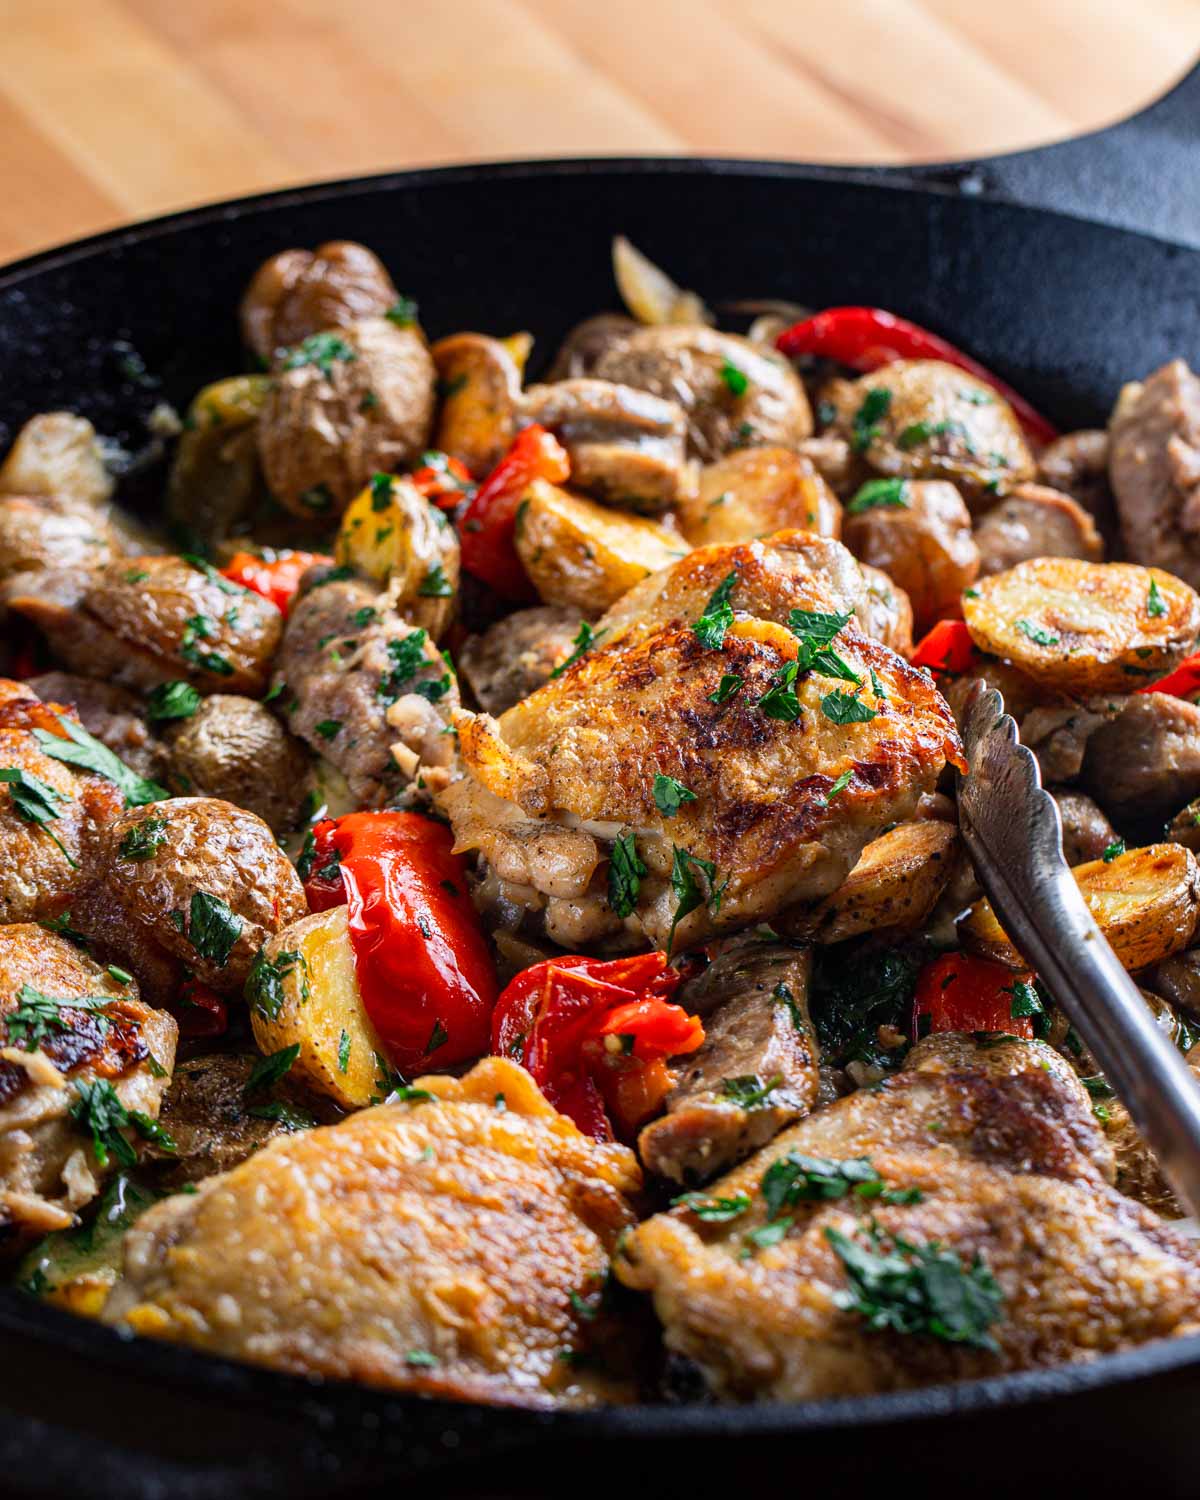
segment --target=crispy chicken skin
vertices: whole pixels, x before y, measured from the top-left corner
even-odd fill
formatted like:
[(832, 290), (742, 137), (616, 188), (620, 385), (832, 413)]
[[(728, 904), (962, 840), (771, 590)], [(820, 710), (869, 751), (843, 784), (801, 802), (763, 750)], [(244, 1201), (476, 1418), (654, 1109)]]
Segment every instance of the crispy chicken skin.
[[(637, 625), (611, 644), (593, 650), (498, 720), (461, 711), (455, 717), (464, 766), (479, 786), (533, 818), (582, 823), (613, 837), (620, 828), (637, 830), (639, 854), (650, 872), (642, 882), (636, 921), (650, 942), (665, 947), (677, 901), (669, 883), (674, 845), (714, 865), (722, 893), (678, 924), (685, 947), (710, 932), (764, 919), (794, 901), (818, 898), (838, 886), (865, 846), (886, 824), (909, 816), (948, 762), (962, 759), (950, 712), (929, 679), (880, 644), (847, 629), (837, 637), (837, 651), (866, 684), (861, 697), (875, 712), (869, 722), (836, 723), (821, 709), (821, 700), (840, 684), (814, 670), (796, 678), (800, 715), (791, 723), (769, 715), (758, 705), (798, 653), (797, 637), (776, 623), (739, 615), (719, 650), (705, 648), (689, 625)], [(656, 773), (673, 776), (696, 795), (668, 821), (651, 795)], [(719, 704), (712, 699), (728, 674), (742, 678), (740, 691)], [(448, 807), (461, 846), (465, 831)], [(872, 671), (886, 698), (870, 688)], [(832, 801), (834, 783), (848, 774)]]
[[(654, 1216), (625, 1238), (614, 1268), (624, 1284), (651, 1293), (670, 1349), (696, 1362), (712, 1392), (724, 1399), (803, 1399), (871, 1393), (1083, 1359), (1192, 1329), (1200, 1317), (1200, 1251), (1111, 1187), (1112, 1158), (1079, 1085), (1063, 1076), (1042, 1044), (1023, 1044), (1027, 1067), (1021, 1067), (1012, 1042), (990, 1049), (961, 1036), (949, 1065), (918, 1066), (835, 1103), (784, 1132), (772, 1145), (710, 1188), (713, 1198), (750, 1197), (750, 1209), (727, 1223), (706, 1223), (685, 1207)], [(872, 1220), (885, 1235), (898, 1234), (917, 1246), (937, 1241), (969, 1264), (980, 1254), (1004, 1294), (1000, 1317), (990, 1328), (996, 1350), (977, 1349), (926, 1335), (873, 1330), (844, 1297), (849, 1279), (825, 1231), (860, 1237)], [(766, 1222), (767, 1210), (759, 1187), (766, 1168), (790, 1152), (841, 1161), (866, 1155), (890, 1189), (919, 1190), (919, 1202), (893, 1204), (881, 1199), (799, 1202), (783, 1239), (762, 1249), (744, 1238)]]
[[(155, 1117), (174, 1060), (177, 1026), (171, 1017), (140, 1002), (136, 981), (121, 982), (72, 943), (31, 923), (0, 925), (0, 1248), (8, 1249), (17, 1238), (70, 1224), (73, 1212), (95, 1196), (100, 1178), (115, 1164), (111, 1152), (108, 1163), (102, 1164), (91, 1149), (88, 1133), (69, 1117), (69, 1108), (77, 1099), (76, 1085), (107, 1080), (124, 1106)], [(38, 1045), (27, 1051), (27, 1042), (35, 1039), (28, 1028), (11, 1028), (7, 1019), (29, 993), (25, 987), (56, 999), (92, 997), (92, 1009), (59, 1009), (61, 1024), (49, 1023)], [(107, 1002), (101, 1009), (94, 1004), (100, 996)]]
[(580, 1348), (587, 1336), (586, 1304), (601, 1290), (616, 1237), (634, 1218), (625, 1198), (641, 1185), (636, 1161), (625, 1147), (591, 1141), (548, 1105), (526, 1072), (506, 1059), (483, 1059), (465, 1078), (427, 1077), (415, 1085), (437, 1097), (371, 1108), (335, 1126), (277, 1139), (231, 1172), (204, 1182), (195, 1196), (176, 1197), (147, 1212), (126, 1239), (125, 1280), (114, 1290), (103, 1317), (141, 1332), (297, 1373), (357, 1379), (378, 1386), (497, 1402), (537, 1405), (586, 1400), (564, 1352)]

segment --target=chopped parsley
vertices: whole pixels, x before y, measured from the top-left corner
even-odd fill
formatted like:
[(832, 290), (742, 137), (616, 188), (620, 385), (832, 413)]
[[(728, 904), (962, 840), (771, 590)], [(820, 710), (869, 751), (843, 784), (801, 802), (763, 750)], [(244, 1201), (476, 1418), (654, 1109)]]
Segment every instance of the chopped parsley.
[(672, 1199), (671, 1206), (683, 1206), (705, 1222), (722, 1223), (728, 1222), (747, 1212), (751, 1205), (751, 1198), (745, 1194), (738, 1194), (731, 1197), (711, 1197), (701, 1192), (687, 1192)]
[(1102, 860), (1106, 863), (1111, 863), (1126, 852), (1126, 845), (1123, 838), (1118, 838), (1106, 846), (1102, 854)]
[(328, 742), (335, 738), (343, 727), (343, 722), (339, 720), (327, 719), (318, 722), (314, 727), (315, 732), (324, 740)]
[(978, 1253), (969, 1265), (935, 1240), (919, 1246), (898, 1235), (886, 1235), (874, 1221), (853, 1238), (830, 1226), (824, 1236), (842, 1263), (850, 1286), (834, 1295), (838, 1305), (861, 1316), (870, 1329), (934, 1337), (943, 1341), (994, 1352), (999, 1348), (988, 1330), (1002, 1315), (1003, 1294), (989, 1268)]
[(1026, 981), (1014, 980), (1011, 985), (1003, 987), (1003, 992), (1011, 995), (1010, 1018), (1023, 1018), (1045, 1015), (1044, 1007), (1033, 985)]
[(344, 1074), (347, 1072), (351, 1053), (352, 1042), (348, 1033), (343, 1029), (340, 1035), (337, 1056), (339, 1071)]
[(375, 620), (378, 611), (372, 606), (364, 606), (353, 613), (352, 623), (355, 628), (362, 629)]
[(1023, 618), (1017, 620), (1015, 626), (1016, 630), (1036, 644), (1045, 647), (1052, 647), (1060, 644), (1060, 638), (1041, 627), (1032, 625), (1029, 620)]
[(673, 861), (670, 883), (677, 902), (668, 936), (667, 953), (672, 952), (675, 933), (679, 922), (706, 901), (705, 893), (693, 872), (693, 867), (701, 872), (707, 885), (707, 902), (714, 915), (719, 912), (725, 886), (727, 881), (718, 886), (716, 882), (716, 868), (714, 864), (677, 845), (673, 847)]
[(807, 1021), (789, 986), (780, 981), (774, 988), (772, 992), (772, 999), (775, 1003), (786, 1006), (789, 1012), (793, 1027), (797, 1032), (805, 1032), (807, 1028)]
[(696, 794), (676, 779), (662, 773), (657, 773), (654, 778), (652, 793), (656, 807), (667, 818), (674, 817), (683, 803), (697, 801)]
[(856, 514), (877, 508), (908, 508), (910, 491), (908, 481), (901, 478), (881, 478), (868, 481), (861, 485), (847, 506), (847, 513)]
[(852, 420), (851, 447), (855, 453), (864, 453), (880, 435), (880, 423), (890, 408), (893, 394), (888, 387), (875, 387), (868, 391)]
[(722, 675), (719, 685), (711, 694), (707, 695), (708, 701), (718, 705), (726, 702), (738, 692), (744, 684), (744, 678), (739, 675), (726, 673)]
[(314, 1116), (307, 1110), (283, 1101), (274, 1100), (251, 1107), (247, 1112), (250, 1116), (279, 1123), (289, 1132), (296, 1132), (314, 1127), (316, 1123)]
[(300, 1054), (300, 1043), (295, 1043), (257, 1060), (247, 1080), (243, 1090), (244, 1095), (248, 1096), (258, 1091), (271, 1087), (290, 1071)]
[(826, 808), (850, 783), (853, 778), (854, 772), (853, 768), (848, 768), (836, 778), (821, 801)]
[(60, 805), (72, 799), (66, 794), (61, 793), (37, 777), (17, 767), (0, 767), (0, 783), (8, 784), (14, 811), (22, 821), (40, 827), (56, 846), (71, 867), (76, 870), (79, 866), (55, 834), (47, 825), (58, 817)]
[(906, 1032), (922, 958), (917, 952), (894, 948), (844, 953), (838, 948), (817, 949), (809, 1008), (817, 1034), (822, 1061), (843, 1069), (849, 1061), (860, 1061), (888, 1072), (899, 1067), (907, 1048), (884, 1049), (878, 1038), (881, 1026)]
[(411, 1349), (406, 1353), (405, 1360), (409, 1366), (417, 1368), (429, 1368), (437, 1366), (439, 1362), (438, 1357), (427, 1350)]
[(169, 795), (166, 789), (135, 773), (104, 745), (74, 721), (56, 713), (55, 717), (65, 733), (66, 738), (42, 728), (33, 729), (34, 739), (43, 753), (68, 765), (94, 773), (114, 783), (123, 794), (127, 806), (137, 806), (166, 799)]
[(418, 595), (425, 597), (452, 597), (454, 592), (453, 587), (446, 575), (442, 563), (434, 563), (427, 572), (418, 588)]
[(792, 609), (789, 614), (788, 627), (801, 643), (796, 663), (798, 671), (814, 670), (821, 674), (861, 685), (861, 679), (831, 647), (835, 637), (851, 620), (852, 614), (814, 612), (802, 609)]
[(372, 475), (369, 485), (371, 498), (371, 508), (374, 513), (380, 513), (388, 509), (392, 501), (393, 485), (393, 478), (389, 473), (377, 472)]
[(423, 629), (416, 629), (406, 636), (388, 641), (385, 649), (393, 664), (381, 680), (377, 691), (378, 697), (391, 704), (401, 694), (402, 685), (412, 680), (418, 671), (430, 664), (424, 650), (428, 633)]
[(435, 1020), (425, 1051), (428, 1056), (442, 1047), (449, 1039), (449, 1034), (440, 1018)]
[(180, 641), (179, 654), (185, 660), (215, 675), (224, 676), (234, 675), (234, 668), (227, 658), (216, 652), (203, 650), (197, 645), (197, 641), (213, 639), (214, 633), (213, 622), (201, 613), (188, 618)]
[(220, 898), (203, 891), (195, 891), (191, 897), (187, 933), (188, 939), (199, 955), (220, 967), (224, 967), (243, 930), (243, 920)]
[(769, 718), (790, 723), (801, 716), (801, 706), (796, 690), (796, 683), (799, 673), (798, 661), (790, 661), (778, 668), (767, 691), (756, 700), (756, 706)]
[(154, 858), (167, 839), (167, 818), (158, 814), (152, 814), (129, 828), (121, 840), (118, 849), (120, 857), (136, 862), (143, 862)]
[(245, 985), (245, 996), (248, 1004), (269, 1020), (278, 1020), (285, 1000), (284, 982), (291, 973), (298, 968), (301, 975), (301, 997), (306, 998), (308, 989), (306, 958), (300, 950), (281, 951), (273, 961), (266, 957), (264, 949), (260, 949), (251, 966)]
[(336, 362), (352, 362), (358, 358), (357, 351), (334, 331), (323, 331), (309, 335), (298, 345), (286, 351), (280, 363), (280, 369), (291, 370), (307, 366), (316, 366), (322, 374), (329, 376)]
[(177, 1149), (169, 1134), (148, 1115), (138, 1110), (128, 1110), (121, 1101), (111, 1083), (106, 1080), (75, 1083), (76, 1097), (69, 1107), (70, 1118), (82, 1129), (90, 1134), (94, 1156), (101, 1168), (107, 1166), (111, 1155), (125, 1166), (133, 1167), (137, 1160), (135, 1149), (122, 1132), (131, 1127), (140, 1135), (165, 1151), (172, 1152)]
[(876, 713), (856, 696), (839, 690), (834, 690), (820, 699), (820, 708), (825, 717), (835, 724), (861, 723), (870, 722), (876, 717)]
[(112, 996), (53, 997), (23, 983), (16, 992), (17, 1006), (3, 1018), (10, 1044), (22, 1047), (27, 1052), (36, 1051), (50, 1029), (62, 1032), (71, 1030), (71, 1024), (60, 1014), (63, 1007), (83, 1011), (93, 1012), (102, 1010), (113, 1003)]
[(895, 1204), (907, 1204), (920, 1201), (922, 1195), (918, 1189), (889, 1189), (868, 1157), (837, 1160), (813, 1157), (793, 1151), (771, 1163), (761, 1179), (761, 1190), (771, 1218), (777, 1218), (785, 1209), (806, 1201), (834, 1201), (850, 1195)]
[(152, 722), (172, 721), (192, 717), (201, 705), (201, 694), (190, 684), (180, 679), (158, 684), (148, 696), (146, 707), (146, 718)]
[(1168, 613), (1168, 608), (1158, 588), (1156, 580), (1152, 577), (1150, 581), (1146, 609), (1147, 615), (1152, 618), (1158, 618), (1165, 617)]
[(596, 632), (588, 622), (582, 621), (576, 635), (573, 639), (574, 651), (550, 673), (552, 679), (558, 678), (570, 667), (597, 644), (600, 639), (607, 633), (607, 629)]
[(738, 576), (735, 570), (729, 573), (713, 593), (703, 613), (692, 626), (693, 633), (703, 646), (709, 649), (721, 649), (728, 629), (733, 624), (734, 614), (730, 599), (733, 590), (738, 581)]
[(384, 314), (387, 320), (399, 327), (410, 327), (416, 323), (419, 309), (417, 301), (401, 294), (393, 305)]
[(747, 1111), (771, 1107), (771, 1096), (784, 1082), (782, 1075), (774, 1075), (765, 1082), (756, 1074), (726, 1078), (721, 1081), (720, 1092), (722, 1096)]
[(608, 886), (609, 904), (616, 915), (623, 919), (629, 916), (635, 908), (640, 888), (641, 877), (646, 874), (646, 867), (638, 855), (633, 831), (621, 835), (613, 842), (608, 874)]
[(723, 362), (720, 372), (720, 377), (730, 394), (737, 398), (744, 396), (749, 388), (749, 380), (746, 374), (727, 357)]

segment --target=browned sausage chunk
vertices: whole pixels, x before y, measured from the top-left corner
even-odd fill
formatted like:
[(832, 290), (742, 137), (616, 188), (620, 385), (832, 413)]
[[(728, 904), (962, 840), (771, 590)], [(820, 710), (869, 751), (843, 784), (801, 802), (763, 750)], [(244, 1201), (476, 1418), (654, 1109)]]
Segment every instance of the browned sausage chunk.
[(1023, 561), (1038, 557), (1074, 557), (1097, 562), (1103, 560), (1104, 546), (1090, 515), (1070, 496), (1038, 484), (1023, 484), (981, 519), (975, 530), (975, 539), (980, 555), (980, 576), (1006, 571)]
[(496, 716), (523, 699), (549, 679), (552, 671), (570, 656), (574, 639), (580, 628), (579, 611), (557, 606), (541, 606), (515, 612), (479, 635), (468, 637), (458, 656), (460, 669), (482, 709)]

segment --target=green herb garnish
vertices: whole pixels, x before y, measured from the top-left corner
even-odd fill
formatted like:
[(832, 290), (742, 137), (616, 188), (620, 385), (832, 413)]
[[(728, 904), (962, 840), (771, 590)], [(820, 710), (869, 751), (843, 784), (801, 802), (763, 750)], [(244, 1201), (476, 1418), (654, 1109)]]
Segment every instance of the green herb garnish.
[(733, 624), (734, 614), (730, 599), (733, 590), (738, 581), (737, 572), (730, 572), (713, 593), (703, 613), (692, 625), (693, 633), (703, 646), (709, 649), (721, 649), (728, 629)]
[(40, 728), (33, 729), (34, 739), (41, 750), (52, 758), (79, 769), (90, 771), (114, 783), (122, 793), (128, 806), (137, 806), (166, 799), (170, 795), (166, 789), (136, 774), (105, 746), (74, 721), (57, 714), (56, 718), (66, 734), (66, 738)]
[(656, 807), (667, 818), (674, 817), (683, 803), (697, 801), (696, 794), (676, 779), (662, 773), (657, 773), (654, 778), (652, 793)]
[(146, 718), (152, 722), (177, 720), (194, 716), (201, 704), (201, 694), (190, 684), (180, 679), (158, 684), (148, 696), (146, 704)]
[(637, 854), (635, 836), (632, 831), (619, 836), (613, 843), (608, 874), (608, 886), (609, 904), (616, 915), (623, 919), (629, 916), (635, 908), (640, 888), (641, 877), (646, 874), (646, 867)]
[(847, 514), (857, 514), (876, 508), (908, 508), (910, 491), (908, 481), (899, 478), (868, 480), (861, 485), (847, 506)]

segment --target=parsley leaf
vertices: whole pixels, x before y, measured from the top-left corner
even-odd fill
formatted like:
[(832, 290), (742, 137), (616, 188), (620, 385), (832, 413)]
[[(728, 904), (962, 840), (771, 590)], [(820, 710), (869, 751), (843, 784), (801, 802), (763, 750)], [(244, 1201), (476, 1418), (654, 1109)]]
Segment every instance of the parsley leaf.
[(673, 849), (673, 863), (670, 884), (677, 901), (668, 937), (667, 952), (672, 952), (676, 929), (681, 920), (699, 907), (705, 900), (704, 892), (693, 874), (693, 866), (704, 875), (708, 888), (707, 902), (715, 915), (719, 910), (726, 882), (716, 886), (716, 865), (676, 845)]
[(341, 731), (343, 724), (341, 720), (327, 719), (315, 723), (314, 730), (323, 740), (328, 742), (333, 740)]
[(821, 710), (825, 717), (835, 724), (844, 725), (850, 723), (871, 722), (876, 716), (875, 711), (861, 701), (858, 697), (839, 690), (835, 690), (821, 698), (820, 703)]
[(656, 807), (665, 817), (670, 818), (676, 814), (683, 803), (697, 801), (696, 794), (676, 779), (662, 773), (657, 773), (654, 778), (652, 793)]
[(879, 424), (890, 408), (892, 399), (891, 389), (884, 387), (876, 387), (869, 390), (852, 420), (851, 447), (855, 453), (864, 453), (880, 434)]
[(292, 1068), (300, 1053), (300, 1043), (295, 1043), (257, 1060), (243, 1088), (243, 1095), (248, 1096), (262, 1089), (270, 1087), (280, 1079)]
[(382, 677), (376, 693), (384, 701), (390, 703), (400, 696), (403, 684), (411, 680), (421, 668), (430, 663), (424, 651), (427, 633), (424, 629), (416, 629), (404, 637), (390, 640), (386, 643), (386, 651), (393, 664), (392, 668)]
[(231, 663), (220, 653), (202, 650), (195, 644), (199, 640), (213, 639), (215, 628), (212, 621), (202, 614), (196, 614), (186, 620), (179, 647), (179, 653), (182, 658), (208, 672), (221, 676), (233, 675), (234, 669)]
[(748, 1111), (771, 1107), (771, 1094), (784, 1083), (782, 1075), (774, 1075), (764, 1083), (756, 1073), (722, 1079), (720, 1087), (721, 1095)]
[(71, 856), (58, 838), (46, 825), (58, 817), (58, 808), (62, 803), (72, 800), (68, 795), (61, 793), (37, 777), (17, 767), (0, 768), (0, 783), (8, 783), (14, 811), (22, 821), (41, 827), (73, 869), (78, 869), (77, 861)]
[(713, 593), (703, 613), (692, 626), (693, 633), (703, 646), (709, 649), (721, 649), (727, 630), (733, 624), (734, 614), (730, 599), (733, 590), (738, 581), (738, 574), (734, 571), (729, 573)]
[(343, 1029), (340, 1035), (337, 1057), (339, 1071), (344, 1074), (347, 1072), (351, 1053), (352, 1041), (348, 1033)]
[(151, 814), (129, 828), (121, 840), (118, 849), (120, 857), (135, 862), (142, 862), (153, 858), (167, 840), (167, 818), (157, 814)]
[(409, 327), (416, 323), (418, 315), (418, 304), (415, 300), (401, 294), (395, 303), (388, 309), (384, 315), (389, 321), (399, 327)]
[(290, 1132), (296, 1132), (314, 1127), (316, 1123), (314, 1116), (307, 1110), (284, 1101), (274, 1100), (251, 1107), (247, 1113), (253, 1117), (277, 1122)]
[(769, 718), (790, 723), (801, 716), (801, 707), (795, 686), (799, 671), (798, 661), (784, 663), (776, 672), (771, 685), (755, 704)]
[(805, 1201), (833, 1201), (852, 1195), (864, 1198), (877, 1198), (888, 1203), (910, 1203), (920, 1201), (922, 1195), (918, 1189), (888, 1189), (884, 1180), (867, 1157), (838, 1160), (820, 1158), (790, 1152), (771, 1163), (761, 1179), (761, 1190), (771, 1217), (776, 1219), (784, 1209)]
[(111, 1083), (106, 1080), (75, 1083), (76, 1097), (69, 1107), (69, 1114), (74, 1122), (91, 1135), (93, 1152), (100, 1167), (107, 1166), (111, 1152), (123, 1165), (131, 1167), (137, 1163), (136, 1152), (123, 1131), (131, 1126), (145, 1139), (172, 1153), (177, 1149), (171, 1137), (156, 1121), (142, 1111), (126, 1109)]
[(188, 718), (196, 713), (202, 701), (199, 692), (190, 684), (180, 679), (158, 684), (149, 695), (146, 704), (146, 718), (153, 723)]
[(439, 562), (435, 562), (426, 573), (417, 591), (420, 596), (427, 597), (453, 597), (454, 589), (444, 571), (443, 565)]
[(574, 651), (557, 667), (550, 674), (552, 679), (558, 678), (570, 667), (597, 644), (602, 637), (608, 633), (607, 628), (597, 633), (587, 621), (582, 621), (576, 635), (573, 639)]
[(393, 476), (387, 473), (377, 471), (372, 476), (369, 483), (371, 499), (371, 508), (373, 513), (381, 513), (389, 508), (392, 499), (393, 487)]
[(1060, 638), (1041, 627), (1032, 625), (1027, 619), (1018, 619), (1015, 625), (1016, 630), (1038, 645), (1045, 647), (1052, 647), (1060, 644)]
[(822, 805), (827, 807), (849, 784), (853, 778), (854, 773), (853, 768), (849, 768), (838, 776), (832, 784), (822, 800)]
[(191, 897), (187, 933), (189, 940), (199, 955), (220, 967), (224, 967), (243, 930), (243, 920), (223, 900), (204, 891), (195, 891)]
[(671, 1199), (671, 1206), (683, 1206), (703, 1221), (717, 1223), (729, 1222), (747, 1211), (751, 1205), (751, 1198), (745, 1194), (738, 1194), (731, 1197), (711, 1197), (701, 1192), (687, 1192)]
[(635, 836), (632, 831), (619, 836), (613, 843), (608, 874), (608, 890), (610, 906), (616, 915), (622, 919), (630, 915), (635, 908), (640, 888), (641, 877), (646, 874), (646, 867), (637, 854)]
[(311, 365), (317, 367), (322, 374), (329, 375), (337, 361), (352, 362), (358, 358), (357, 351), (334, 331), (323, 331), (309, 335), (298, 345), (286, 351), (280, 363), (280, 369), (291, 370)]
[(245, 985), (245, 996), (248, 1004), (267, 1019), (274, 1020), (278, 1018), (285, 1000), (284, 980), (298, 967), (301, 975), (301, 999), (308, 998), (307, 961), (300, 950), (280, 951), (274, 960), (267, 959), (264, 948), (260, 948), (251, 966)]
[(1150, 581), (1147, 601), (1146, 612), (1149, 617), (1154, 618), (1165, 617), (1168, 613), (1168, 608), (1158, 588), (1156, 581), (1152, 576)]
[(1107, 845), (1102, 854), (1102, 860), (1106, 863), (1111, 863), (1126, 852), (1126, 845), (1123, 838), (1119, 837)]
[(434, 1024), (425, 1051), (428, 1056), (437, 1050), (449, 1040), (449, 1034), (439, 1017)]
[(1010, 1005), (1010, 1018), (1018, 1018), (1044, 1015), (1044, 1007), (1033, 985), (1025, 981), (1015, 980), (1011, 985), (1002, 987), (1002, 992), (1010, 994), (1012, 998)]
[(720, 682), (716, 690), (707, 696), (709, 702), (720, 705), (727, 701), (737, 693), (744, 684), (744, 678), (736, 674), (726, 674), (722, 675)]
[(720, 372), (720, 377), (728, 390), (734, 397), (742, 397), (749, 388), (749, 380), (745, 372), (726, 358), (723, 362)]
[(166, 789), (136, 774), (105, 746), (74, 721), (56, 714), (56, 718), (66, 734), (66, 738), (40, 728), (34, 728), (33, 734), (39, 748), (50, 757), (77, 768), (93, 772), (114, 783), (123, 794), (127, 806), (137, 806), (166, 799), (170, 795)]
[(62, 1032), (72, 1030), (71, 1023), (61, 1015), (62, 1007), (89, 1012), (100, 1011), (113, 1003), (114, 996), (55, 997), (46, 994), (23, 982), (16, 993), (17, 1006), (3, 1017), (9, 1042), (31, 1052), (37, 1049), (50, 1029)]
[(874, 508), (909, 508), (909, 481), (899, 478), (868, 480), (861, 485), (846, 507), (848, 514), (858, 514)]

